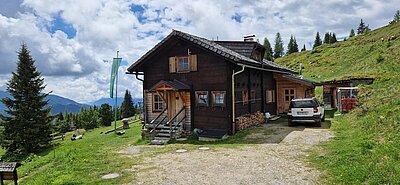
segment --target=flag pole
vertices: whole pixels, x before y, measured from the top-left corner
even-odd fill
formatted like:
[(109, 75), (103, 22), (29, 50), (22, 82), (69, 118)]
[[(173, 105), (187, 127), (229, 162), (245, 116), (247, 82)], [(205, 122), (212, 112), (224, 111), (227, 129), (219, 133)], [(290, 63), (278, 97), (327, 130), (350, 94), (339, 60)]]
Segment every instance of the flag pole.
[[(114, 131), (116, 134), (116, 129), (117, 113), (118, 109), (117, 104), (118, 106), (117, 101), (117, 95), (118, 79), (118, 69), (117, 67), (116, 76), (116, 83), (115, 90), (116, 88), (115, 93), (115, 104), (114, 109), (115, 107), (115, 116), (114, 127)], [(118, 58), (118, 55), (119, 51), (117, 51), (117, 57), (115, 58)]]

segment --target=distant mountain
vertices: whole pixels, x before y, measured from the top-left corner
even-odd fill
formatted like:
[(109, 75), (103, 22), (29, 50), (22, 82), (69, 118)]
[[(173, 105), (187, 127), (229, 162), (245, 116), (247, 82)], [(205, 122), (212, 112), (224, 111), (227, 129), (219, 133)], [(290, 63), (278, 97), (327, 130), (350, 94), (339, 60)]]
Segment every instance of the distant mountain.
[[(100, 99), (90, 103), (90, 105), (101, 106), (101, 104), (107, 103), (108, 104), (112, 106), (114, 106), (115, 100), (114, 98), (102, 98)], [(133, 98), (132, 100), (136, 106), (138, 103), (138, 102), (142, 101), (142, 98)], [(122, 103), (124, 98), (122, 97), (118, 97), (117, 100), (118, 106), (121, 106)]]
[[(50, 94), (52, 95), (47, 96), (46, 100), (48, 100), (48, 106), (52, 106), (51, 114), (56, 114), (60, 112), (64, 112), (75, 113), (79, 112), (82, 107), (89, 107), (89, 105), (83, 104), (78, 103), (70, 99), (66, 98), (56, 95)], [(0, 92), (0, 99), (6, 97), (12, 97), (7, 93), (9, 92), (1, 91)], [(0, 113), (4, 113), (4, 111), (6, 108), (4, 104), (0, 102)]]

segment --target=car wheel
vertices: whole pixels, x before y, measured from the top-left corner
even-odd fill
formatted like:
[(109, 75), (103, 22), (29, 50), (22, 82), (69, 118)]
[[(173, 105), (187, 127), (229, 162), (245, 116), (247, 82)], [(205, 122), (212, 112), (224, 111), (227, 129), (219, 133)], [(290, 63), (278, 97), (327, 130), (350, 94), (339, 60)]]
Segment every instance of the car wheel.
[(288, 121), (288, 126), (291, 127), (295, 126), (293, 122), (292, 121)]

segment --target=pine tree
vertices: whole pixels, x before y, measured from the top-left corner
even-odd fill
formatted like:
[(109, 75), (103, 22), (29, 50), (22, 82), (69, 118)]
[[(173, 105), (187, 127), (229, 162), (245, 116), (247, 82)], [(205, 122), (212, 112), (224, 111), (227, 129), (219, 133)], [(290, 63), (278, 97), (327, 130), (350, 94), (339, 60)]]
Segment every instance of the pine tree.
[(368, 33), (371, 29), (370, 30), (369, 25), (368, 25), (364, 28), (363, 33), (364, 34)]
[(64, 120), (64, 117), (62, 112), (59, 112), (56, 116), (57, 120), (60, 121)]
[(365, 24), (361, 18), (361, 21), (358, 28), (357, 29), (357, 34), (360, 34), (364, 33), (365, 28), (366, 28)]
[(291, 34), (290, 40), (288, 44), (288, 51), (287, 55), (288, 54), (294, 53), (299, 51), (298, 48), (297, 42), (294, 36), (292, 35)]
[(319, 32), (317, 32), (313, 47), (314, 48), (321, 45), (322, 43), (322, 41), (320, 37)]
[(109, 104), (105, 103), (104, 105), (103, 103), (99, 109), (99, 111), (100, 121), (103, 126), (110, 126), (114, 118), (114, 117), (113, 113), (112, 108)]
[(7, 108), (6, 113), (8, 115), (0, 115), (0, 119), (3, 120), (4, 129), (3, 138), (0, 145), (7, 150), (7, 154), (16, 157), (25, 155), (31, 153), (35, 153), (40, 151), (44, 148), (49, 146), (51, 139), (51, 117), (50, 115), (51, 107), (45, 108), (47, 102), (45, 99), (48, 94), (44, 94), (41, 92), (45, 89), (44, 80), (41, 76), (41, 73), (36, 69), (35, 62), (25, 44), (23, 44), (20, 51), (18, 53), (18, 64), (16, 72), (13, 72), (11, 80), (7, 84), (7, 90), (13, 98), (3, 98), (2, 101)]
[(330, 43), (334, 43), (337, 42), (336, 36), (335, 33), (332, 33), (330, 36)]
[(392, 21), (389, 23), (391, 24), (395, 23), (400, 22), (400, 10), (397, 10)]
[(134, 115), (135, 113), (135, 109), (133, 104), (131, 95), (129, 91), (127, 90), (126, 89), (124, 99), (121, 106), (121, 113), (123, 118), (128, 118)]
[(330, 33), (326, 32), (324, 38), (324, 42), (323, 40), (324, 44), (329, 44), (331, 39), (329, 38), (331, 37)]
[(302, 50), (301, 48), (302, 53), (304, 51), (306, 51), (306, 48), (304, 43)]
[(351, 29), (349, 36), (350, 37), (354, 37), (355, 35), (354, 29)]
[(292, 34), (288, 43), (288, 47), (287, 50), (288, 52), (287, 53), (288, 55), (294, 52), (294, 43), (293, 36)]
[(294, 52), (299, 52), (298, 45), (295, 37), (294, 36), (293, 49)]
[(275, 43), (274, 52), (273, 56), (274, 54), (274, 59), (278, 58), (282, 56), (283, 56), (284, 51), (283, 42), (279, 32), (276, 34)]
[(265, 36), (264, 41), (264, 43), (263, 44), (266, 49), (264, 56), (264, 59), (271, 61), (273, 61), (273, 53), (272, 48), (268, 39)]

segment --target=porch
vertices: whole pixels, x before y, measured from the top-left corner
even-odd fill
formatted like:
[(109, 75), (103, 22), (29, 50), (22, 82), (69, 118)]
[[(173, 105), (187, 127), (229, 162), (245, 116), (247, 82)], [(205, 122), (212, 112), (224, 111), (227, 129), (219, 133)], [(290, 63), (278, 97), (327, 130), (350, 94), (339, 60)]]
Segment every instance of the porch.
[(171, 138), (175, 138), (179, 137), (182, 132), (192, 129), (191, 128), (190, 87), (187, 85), (177, 80), (171, 81), (166, 81), (162, 80), (145, 92), (145, 111), (146, 116), (145, 121), (145, 128), (142, 132), (147, 132), (154, 136), (158, 140), (168, 140)]

